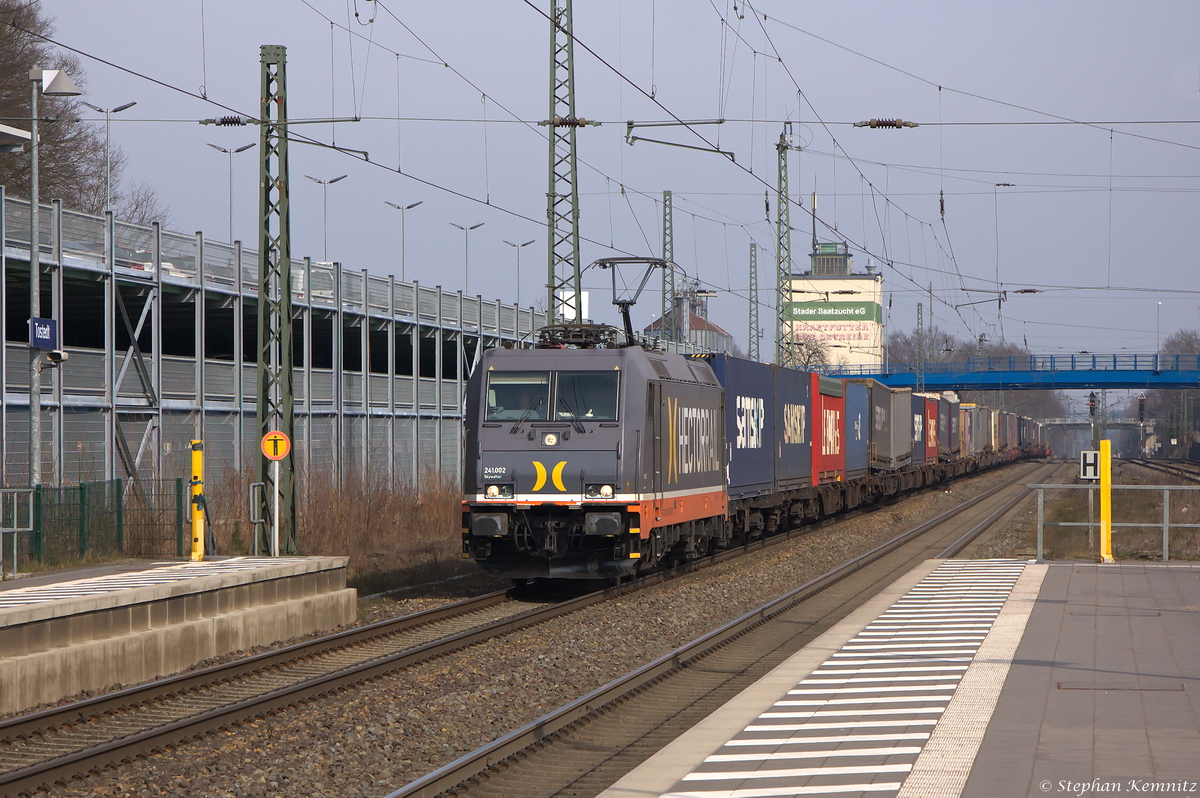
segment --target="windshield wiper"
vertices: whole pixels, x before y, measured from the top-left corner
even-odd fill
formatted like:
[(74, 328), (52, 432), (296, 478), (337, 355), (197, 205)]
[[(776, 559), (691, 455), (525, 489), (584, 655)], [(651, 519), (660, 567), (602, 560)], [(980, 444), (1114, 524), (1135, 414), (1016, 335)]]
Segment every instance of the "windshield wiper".
[(509, 434), (514, 434), (518, 432), (521, 426), (529, 417), (534, 411), (538, 409), (544, 400), (544, 394), (539, 396), (536, 402), (529, 408), (523, 414), (514, 424), (512, 428), (510, 429)]
[(573, 428), (579, 433), (583, 434), (586, 430), (579, 420), (577, 415), (573, 409), (564, 397), (561, 394), (558, 399), (560, 405), (565, 408), (571, 419)]

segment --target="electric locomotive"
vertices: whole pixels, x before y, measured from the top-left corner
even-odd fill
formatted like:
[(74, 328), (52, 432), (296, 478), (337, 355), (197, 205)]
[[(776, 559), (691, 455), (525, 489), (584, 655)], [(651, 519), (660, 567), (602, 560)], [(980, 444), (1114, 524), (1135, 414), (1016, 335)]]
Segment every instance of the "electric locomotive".
[(618, 331), (598, 324), (543, 328), (537, 349), (488, 349), (467, 386), (463, 516), (463, 552), (490, 573), (519, 581), (540, 578), (619, 578), (662, 561), (686, 558), (725, 536), (726, 494), (724, 392), (706, 361), (617, 343)]

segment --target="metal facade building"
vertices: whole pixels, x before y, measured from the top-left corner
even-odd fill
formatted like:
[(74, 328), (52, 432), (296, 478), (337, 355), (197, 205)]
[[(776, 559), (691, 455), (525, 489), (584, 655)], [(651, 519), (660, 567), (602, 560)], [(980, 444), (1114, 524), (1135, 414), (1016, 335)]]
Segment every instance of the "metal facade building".
[[(187, 474), (190, 439), (204, 439), (210, 477), (251, 462), (256, 449), (256, 344), (258, 257), (253, 250), (192, 236), (71, 212), (56, 202), (44, 207), (40, 237), (43, 315), (59, 319), (60, 344), (70, 360), (43, 374), (43, 475), (59, 484), (119, 477)], [(296, 423), (295, 449), (300, 467), (335, 474), (367, 469), (414, 485), (427, 470), (457, 475), (460, 458), (463, 385), (483, 348), (518, 340), (545, 322), (544, 314), (433, 288), (305, 259), (293, 262)], [(0, 187), (0, 309), (6, 344), (0, 349), (2, 480), (8, 486), (29, 484), (29, 202), (6, 199)]]

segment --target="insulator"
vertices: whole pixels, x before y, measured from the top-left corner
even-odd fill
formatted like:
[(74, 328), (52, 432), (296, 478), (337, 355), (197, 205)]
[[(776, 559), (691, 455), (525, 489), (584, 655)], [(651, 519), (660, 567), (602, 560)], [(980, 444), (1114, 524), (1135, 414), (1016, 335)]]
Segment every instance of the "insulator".
[(223, 117), (218, 117), (216, 121), (216, 126), (245, 126), (247, 123), (245, 118), (240, 116), (227, 116)]

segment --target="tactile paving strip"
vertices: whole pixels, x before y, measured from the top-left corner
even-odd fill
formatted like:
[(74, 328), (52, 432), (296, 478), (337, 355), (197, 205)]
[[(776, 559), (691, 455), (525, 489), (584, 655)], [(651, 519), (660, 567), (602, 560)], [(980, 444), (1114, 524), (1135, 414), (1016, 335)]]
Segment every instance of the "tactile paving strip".
[(662, 798), (765, 798), (818, 795), (896, 795), (942, 718), (1027, 563), (1011, 560), (944, 562), (754, 721), (664, 794)]

